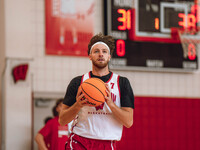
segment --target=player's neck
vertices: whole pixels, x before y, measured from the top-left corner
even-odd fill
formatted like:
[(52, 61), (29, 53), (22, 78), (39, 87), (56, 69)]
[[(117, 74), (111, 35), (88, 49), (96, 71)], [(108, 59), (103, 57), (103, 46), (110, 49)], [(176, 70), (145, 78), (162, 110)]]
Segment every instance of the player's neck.
[(108, 74), (109, 74), (109, 70), (108, 67), (103, 68), (101, 69), (93, 67), (92, 72), (92, 74), (96, 76), (101, 76), (99, 77), (104, 76)]

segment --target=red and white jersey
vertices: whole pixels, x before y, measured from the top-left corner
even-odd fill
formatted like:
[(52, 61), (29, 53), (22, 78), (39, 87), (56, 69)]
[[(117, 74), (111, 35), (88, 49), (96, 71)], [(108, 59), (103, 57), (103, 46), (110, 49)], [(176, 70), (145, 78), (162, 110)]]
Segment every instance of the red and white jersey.
[[(74, 133), (81, 136), (88, 138), (104, 140), (120, 140), (122, 135), (122, 133), (123, 125), (118, 122), (113, 116), (111, 111), (106, 102), (101, 105), (97, 107), (93, 107), (87, 106), (83, 107), (78, 114), (76, 119), (74, 123), (73, 132)], [(120, 77), (116, 74), (112, 73), (111, 77), (110, 78), (107, 82), (109, 86), (111, 91), (111, 95), (112, 99), (117, 106), (121, 108), (120, 99), (119, 78)], [(90, 78), (90, 74), (86, 73), (82, 78), (83, 83), (86, 79)]]

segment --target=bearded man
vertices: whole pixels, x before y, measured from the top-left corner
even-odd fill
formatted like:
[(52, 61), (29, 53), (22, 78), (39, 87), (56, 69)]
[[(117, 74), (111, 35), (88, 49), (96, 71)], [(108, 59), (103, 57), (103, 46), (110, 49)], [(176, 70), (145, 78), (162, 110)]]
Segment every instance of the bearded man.
[[(67, 143), (66, 149), (69, 150), (73, 149), (74, 150), (116, 150), (116, 141), (120, 141), (122, 134), (123, 126), (129, 128), (133, 125), (134, 103), (134, 95), (129, 80), (125, 77), (120, 76), (110, 71), (108, 65), (112, 54), (115, 48), (115, 43), (114, 39), (110, 36), (105, 36), (100, 33), (91, 38), (90, 42), (88, 45), (88, 56), (92, 63), (92, 71), (87, 73), (82, 76), (78, 76), (71, 80), (70, 84), (68, 85), (62, 108), (59, 119), (60, 124), (64, 125), (74, 120), (72, 129), (71, 134)], [(95, 107), (88, 106), (87, 99), (82, 100), (84, 97), (84, 95), (79, 87), (86, 79), (94, 77), (98, 78), (105, 82), (106, 90), (105, 102), (101, 106)]]

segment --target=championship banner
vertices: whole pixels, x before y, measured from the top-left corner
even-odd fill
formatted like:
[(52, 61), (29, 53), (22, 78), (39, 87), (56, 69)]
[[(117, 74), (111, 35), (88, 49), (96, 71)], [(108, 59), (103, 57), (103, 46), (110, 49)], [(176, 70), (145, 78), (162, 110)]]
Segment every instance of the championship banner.
[(45, 39), (46, 41), (45, 46), (47, 55), (59, 55), (82, 56), (87, 56), (87, 47), (89, 42), (93, 35), (94, 28), (93, 25), (95, 1), (93, 0), (45, 0), (45, 19), (46, 25), (45, 23), (46, 28), (45, 31), (46, 31), (45, 35), (46, 35)]

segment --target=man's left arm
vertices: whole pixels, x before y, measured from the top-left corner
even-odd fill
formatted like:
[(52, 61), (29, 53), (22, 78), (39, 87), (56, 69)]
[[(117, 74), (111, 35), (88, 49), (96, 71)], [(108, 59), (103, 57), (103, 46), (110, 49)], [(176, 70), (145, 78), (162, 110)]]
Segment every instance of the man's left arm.
[(106, 84), (107, 94), (107, 96), (105, 96), (106, 102), (109, 107), (111, 110), (114, 117), (122, 124), (126, 127), (129, 128), (133, 125), (133, 116), (134, 112), (133, 108), (129, 107), (123, 107), (119, 108), (113, 101), (111, 97), (111, 94), (108, 84)]

